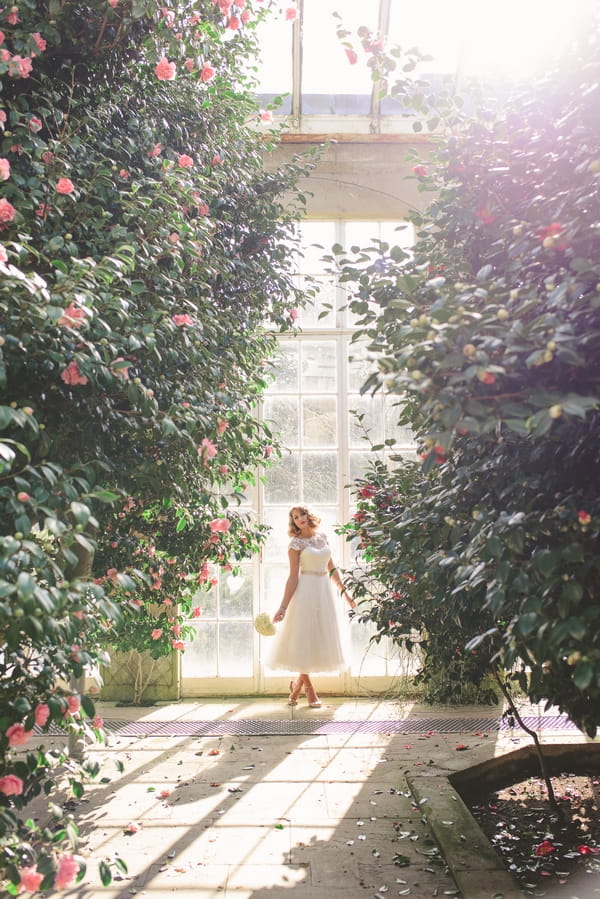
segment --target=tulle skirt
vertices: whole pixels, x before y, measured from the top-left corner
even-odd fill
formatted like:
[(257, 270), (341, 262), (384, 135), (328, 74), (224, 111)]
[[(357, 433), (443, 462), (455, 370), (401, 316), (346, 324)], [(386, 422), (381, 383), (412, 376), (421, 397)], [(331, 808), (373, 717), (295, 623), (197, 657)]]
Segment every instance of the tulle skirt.
[(347, 648), (341, 632), (343, 600), (334, 594), (329, 577), (304, 573), (300, 574), (296, 591), (289, 605), (283, 622), (279, 625), (268, 664), (271, 669), (291, 672), (314, 673), (338, 671), (346, 667)]

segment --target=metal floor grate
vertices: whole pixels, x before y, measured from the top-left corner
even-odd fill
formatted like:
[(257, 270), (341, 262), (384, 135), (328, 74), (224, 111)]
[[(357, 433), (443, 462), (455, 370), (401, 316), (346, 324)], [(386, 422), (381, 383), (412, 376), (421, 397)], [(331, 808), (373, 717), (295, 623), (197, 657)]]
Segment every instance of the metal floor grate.
[[(418, 718), (394, 720), (337, 720), (310, 718), (296, 719), (241, 719), (192, 721), (186, 720), (171, 720), (165, 721), (151, 720), (131, 721), (116, 719), (104, 719), (104, 729), (109, 733), (124, 737), (189, 737), (235, 735), (311, 735), (379, 733), (390, 734), (472, 733), (505, 731), (510, 729), (510, 725), (501, 717), (484, 717), (480, 718)], [(537, 731), (568, 731), (577, 730), (576, 726), (565, 716), (527, 716), (522, 719), (528, 727)], [(59, 728), (52, 724), (48, 733), (56, 735), (65, 733)], [(520, 729), (515, 725), (515, 732)]]

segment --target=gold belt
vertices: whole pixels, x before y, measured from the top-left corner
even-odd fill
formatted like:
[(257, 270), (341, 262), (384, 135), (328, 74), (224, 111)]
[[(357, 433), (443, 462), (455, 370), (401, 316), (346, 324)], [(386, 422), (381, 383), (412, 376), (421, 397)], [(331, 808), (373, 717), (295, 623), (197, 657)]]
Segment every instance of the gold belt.
[(303, 571), (301, 570), (300, 574), (306, 574), (319, 576), (323, 576), (327, 574), (327, 572), (325, 571)]

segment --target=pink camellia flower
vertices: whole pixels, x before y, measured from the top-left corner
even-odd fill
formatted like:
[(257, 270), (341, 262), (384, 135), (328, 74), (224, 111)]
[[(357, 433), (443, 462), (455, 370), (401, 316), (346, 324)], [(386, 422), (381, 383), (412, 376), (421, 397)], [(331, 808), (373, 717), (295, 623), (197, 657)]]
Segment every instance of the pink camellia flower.
[(38, 872), (35, 865), (20, 870), (19, 873), (20, 877), (19, 888), (19, 892), (25, 891), (34, 892), (38, 890), (41, 883), (44, 878), (44, 875)]
[(209, 438), (204, 438), (198, 451), (203, 458), (206, 465), (210, 459), (214, 458), (217, 453), (217, 447)]
[(293, 322), (295, 322), (298, 318), (299, 314), (297, 309), (293, 307), (290, 311), (290, 317)]
[(46, 163), (50, 163), (54, 160), (55, 156), (55, 154), (51, 151), (47, 150), (42, 153), (41, 159)]
[(412, 170), (414, 175), (419, 176), (426, 176), (427, 172), (426, 166), (422, 164), (414, 165)]
[(350, 48), (345, 48), (345, 52), (350, 63), (352, 65), (356, 64), (358, 60), (358, 56), (355, 50)]
[(222, 476), (226, 476), (227, 475), (229, 470), (227, 465), (224, 465), (220, 466), (219, 471)]
[(291, 6), (286, 9), (285, 16), (286, 21), (290, 21), (293, 22), (297, 18), (298, 12), (297, 8), (295, 6)]
[(212, 533), (224, 533), (228, 531), (231, 526), (231, 522), (226, 518), (218, 518), (209, 522), (209, 527)]
[(15, 208), (4, 198), (0, 198), (0, 222), (3, 223), (9, 222), (13, 220), (15, 216), (16, 212)]
[(60, 194), (71, 194), (74, 190), (74, 184), (70, 179), (65, 177), (60, 177), (56, 185), (56, 192)]
[(163, 631), (159, 628), (156, 628), (152, 630), (151, 634), (151, 638), (154, 640), (159, 640), (162, 635)]
[(585, 510), (578, 510), (578, 519), (579, 523), (585, 526), (590, 524), (592, 518), (590, 514)]
[(214, 167), (218, 165), (222, 164), (222, 159), (219, 154), (215, 154), (213, 157), (212, 162), (212, 166)]
[(71, 361), (63, 371), (62, 371), (60, 376), (64, 383), (71, 386), (86, 385), (88, 382), (88, 378), (80, 372), (77, 362)]
[(192, 618), (196, 618), (201, 617), (201, 613), (202, 613), (201, 607), (197, 606), (196, 606), (192, 608), (191, 615)]
[(177, 160), (177, 164), (181, 167), (188, 168), (192, 167), (194, 163), (192, 157), (186, 154), (181, 154)]
[[(250, 19), (250, 12), (248, 9), (244, 9), (242, 13), (240, 18), (241, 18), (242, 23), (246, 24)], [(238, 5), (239, 7), (239, 2)]]
[(10, 747), (21, 746), (25, 745), (30, 737), (32, 732), (30, 731), (25, 731), (23, 724), (17, 723), (10, 726), (5, 732)]
[(269, 445), (268, 444), (265, 448), (265, 456), (268, 458), (272, 455), (273, 451), (273, 447)]
[(128, 368), (130, 363), (125, 362), (124, 357), (117, 357), (111, 364), (109, 369), (112, 375), (124, 381), (129, 380), (129, 373)]
[(71, 714), (75, 714), (79, 712), (81, 704), (80, 697), (76, 694), (72, 694), (67, 697), (67, 702), (68, 710)]
[(42, 121), (36, 117), (32, 117), (29, 121), (28, 125), (29, 129), (32, 133), (36, 133), (42, 129), (43, 125)]
[(483, 224), (487, 225), (491, 224), (496, 220), (496, 216), (487, 203), (485, 203), (480, 205), (477, 209), (475, 214), (477, 218), (481, 220)]
[(175, 79), (176, 75), (176, 67), (175, 63), (169, 61), (166, 57), (162, 57), (155, 67), (154, 71), (157, 78), (162, 81), (170, 81)]
[(215, 75), (215, 71), (213, 67), (209, 64), (205, 63), (202, 68), (200, 72), (200, 80), (204, 82), (208, 82), (212, 80)]
[(263, 124), (271, 124), (273, 120), (272, 114), (273, 113), (269, 110), (260, 109), (260, 119)]
[(39, 51), (43, 51), (46, 50), (47, 44), (46, 39), (42, 38), (39, 32), (34, 32), (31, 36)]
[(184, 63), (185, 67), (190, 73), (194, 71), (196, 68), (196, 64), (194, 60), (194, 59), (187, 57)]
[(10, 163), (8, 159), (4, 158), (0, 158), (0, 180), (3, 181), (7, 180), (10, 176)]
[(122, 168), (119, 172), (119, 177), (126, 179), (130, 177), (130, 173), (126, 170)]
[(99, 715), (95, 715), (93, 719), (92, 720), (92, 724), (94, 728), (99, 729), (103, 727), (104, 723), (103, 718)]
[(8, 260), (8, 255), (6, 250), (4, 246), (0, 246), (0, 264), (5, 264)]
[(179, 638), (181, 635), (181, 624), (177, 623), (173, 625), (171, 629), (174, 637)]
[(151, 150), (147, 152), (147, 156), (151, 158), (157, 157), (162, 151), (163, 147), (160, 143), (156, 143)]
[(535, 856), (544, 856), (556, 851), (556, 847), (552, 843), (550, 840), (546, 839), (539, 844), (535, 847), (534, 852)]
[(240, 19), (236, 16), (231, 16), (227, 23), (227, 28), (233, 31), (238, 30), (241, 24)]
[(193, 325), (194, 321), (191, 315), (187, 314), (176, 314), (172, 316), (171, 315), (171, 319), (176, 326), (180, 327), (184, 327)]
[(173, 232), (169, 235), (168, 239), (171, 244), (176, 245), (180, 240), (180, 236), (177, 232)]
[(17, 493), (16, 497), (19, 502), (23, 502), (23, 503), (27, 502), (31, 499), (30, 495), (26, 492), (25, 491), (21, 491)]
[(13, 5), (7, 17), (7, 22), (12, 25), (16, 25), (21, 21), (18, 15), (18, 7)]
[(229, 422), (225, 420), (218, 420), (217, 427), (217, 433), (220, 434), (224, 433), (227, 430)]
[(0, 792), (7, 796), (16, 795), (21, 795), (23, 792), (23, 780), (12, 773), (0, 778)]
[(73, 856), (62, 855), (59, 859), (55, 879), (55, 884), (56, 889), (63, 889), (71, 885), (75, 880), (79, 871), (79, 864)]
[(171, 640), (171, 645), (173, 649), (181, 651), (185, 649), (185, 645), (183, 641), (179, 640)]
[(64, 311), (62, 316), (58, 319), (57, 324), (63, 327), (80, 328), (85, 321), (87, 315), (83, 309), (72, 302)]
[(24, 58), (17, 54), (10, 59), (9, 64), (9, 76), (16, 78), (26, 78), (31, 74), (32, 68), (32, 60), (28, 57)]
[(34, 714), (35, 720), (36, 725), (43, 727), (47, 722), (50, 716), (50, 710), (48, 705), (44, 703), (37, 704)]
[(3, 42), (4, 44), (5, 36), (4, 32), (0, 31), (0, 46)]
[(115, 9), (118, 4), (119, 0), (107, 0), (108, 4), (112, 7), (111, 8)]

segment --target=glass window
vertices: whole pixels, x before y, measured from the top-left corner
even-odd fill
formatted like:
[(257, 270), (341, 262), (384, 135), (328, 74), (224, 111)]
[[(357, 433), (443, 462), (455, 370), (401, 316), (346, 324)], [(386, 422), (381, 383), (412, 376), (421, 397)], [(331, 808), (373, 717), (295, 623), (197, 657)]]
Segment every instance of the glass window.
[(261, 105), (265, 108), (271, 104), (275, 98), (282, 97), (283, 105), (276, 105), (275, 112), (286, 114), (291, 113), (292, 74), (293, 70), (292, 61), (292, 46), (293, 32), (291, 24), (280, 16), (267, 15), (265, 21), (259, 25), (258, 34), (261, 46), (261, 53), (256, 68), (256, 74)]

